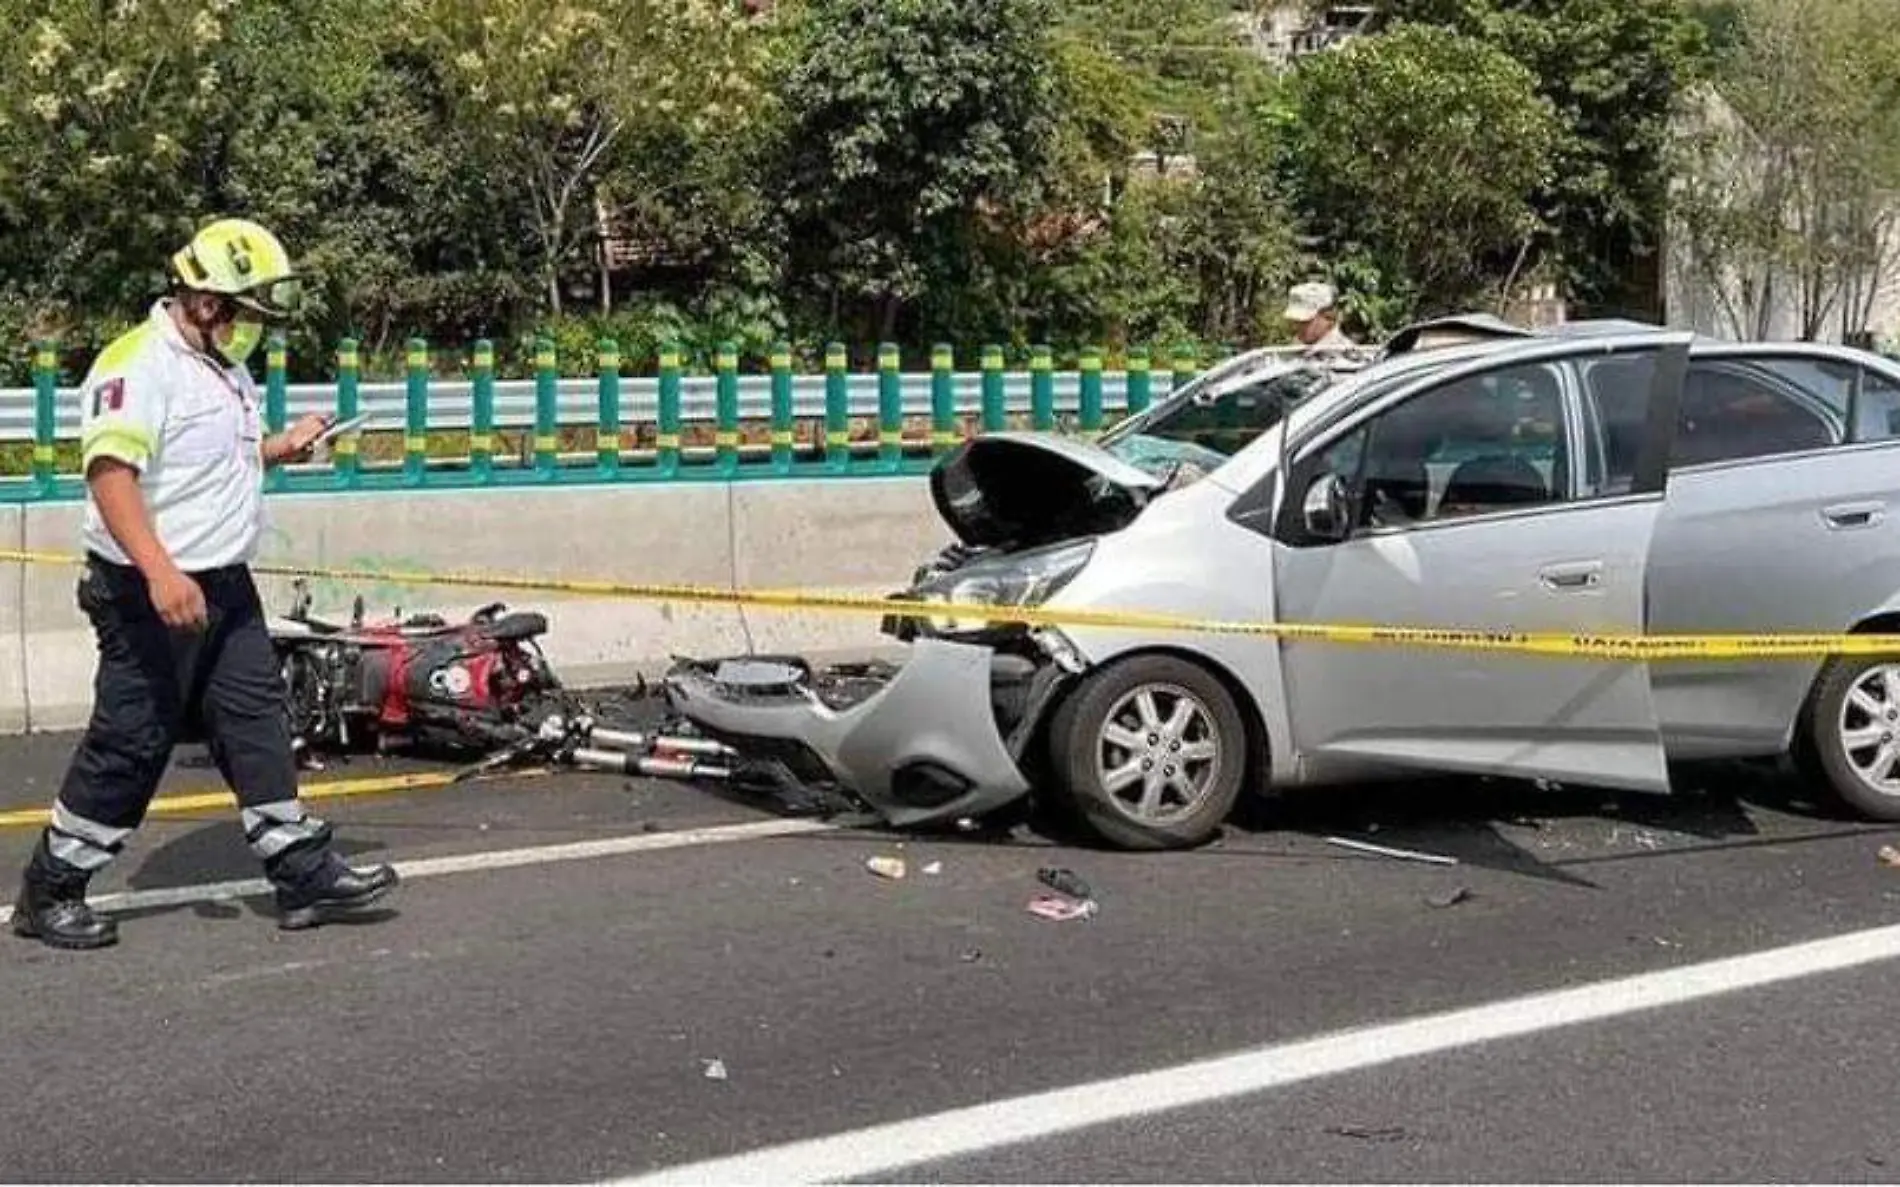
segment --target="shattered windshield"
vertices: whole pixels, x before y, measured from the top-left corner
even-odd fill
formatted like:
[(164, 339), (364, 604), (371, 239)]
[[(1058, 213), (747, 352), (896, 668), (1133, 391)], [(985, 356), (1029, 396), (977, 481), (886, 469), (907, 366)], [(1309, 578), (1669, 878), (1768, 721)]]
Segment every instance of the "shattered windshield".
[(1260, 373), (1191, 384), (1157, 405), (1114, 426), (1099, 442), (1102, 448), (1153, 475), (1191, 480), (1214, 470), (1279, 421), (1287, 411), (1335, 382), (1339, 374), (1324, 366), (1303, 362), (1271, 366)]

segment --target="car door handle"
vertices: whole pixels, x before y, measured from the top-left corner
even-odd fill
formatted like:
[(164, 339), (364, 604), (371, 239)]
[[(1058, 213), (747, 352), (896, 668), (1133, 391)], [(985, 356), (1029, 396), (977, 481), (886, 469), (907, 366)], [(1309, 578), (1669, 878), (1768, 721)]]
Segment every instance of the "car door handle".
[(1539, 571), (1539, 578), (1542, 584), (1551, 590), (1570, 591), (1595, 588), (1601, 584), (1603, 566), (1601, 560), (1546, 566)]
[(1859, 503), (1834, 505), (1823, 509), (1822, 516), (1830, 529), (1850, 529), (1872, 527), (1880, 523), (1884, 517), (1885, 504), (1877, 500)]

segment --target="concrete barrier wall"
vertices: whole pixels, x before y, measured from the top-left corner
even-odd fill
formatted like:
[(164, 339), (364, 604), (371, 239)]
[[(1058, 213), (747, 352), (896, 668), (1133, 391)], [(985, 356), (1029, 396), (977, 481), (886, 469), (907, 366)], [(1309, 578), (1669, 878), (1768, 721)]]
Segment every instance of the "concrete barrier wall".
[[(274, 565), (394, 572), (486, 572), (514, 577), (566, 577), (734, 588), (817, 588), (883, 595), (903, 586), (916, 565), (950, 540), (918, 478), (760, 483), (275, 496), (266, 503), (271, 523), (259, 561)], [(552, 626), (544, 644), (557, 671), (575, 687), (613, 683), (660, 672), (674, 655), (793, 651), (821, 657), (875, 652), (887, 645), (871, 617), (682, 604), (666, 605), (519, 591), (314, 579), (311, 584), (315, 613), (344, 619), (359, 595), (370, 615), (424, 611), (459, 617), (493, 601), (547, 612)], [(78, 569), (64, 566), (0, 566), (0, 732), (64, 730), (84, 725), (96, 658), (93, 637), (73, 598)], [(78, 552), (79, 504), (0, 508), (0, 540), (67, 555)], [(292, 603), (291, 581), (261, 578), (267, 608), (279, 614)]]
[[(0, 733), (18, 733), (28, 726), (25, 692), (26, 667), (23, 646), (23, 606), (25, 573), (19, 566), (0, 566)], [(0, 540), (6, 548), (24, 548), (24, 512), (18, 507), (0, 506)]]

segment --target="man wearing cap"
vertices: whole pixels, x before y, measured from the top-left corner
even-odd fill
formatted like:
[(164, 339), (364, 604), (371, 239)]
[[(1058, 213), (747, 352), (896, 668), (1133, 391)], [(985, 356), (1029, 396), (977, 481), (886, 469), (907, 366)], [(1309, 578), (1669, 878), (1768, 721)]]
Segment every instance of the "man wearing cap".
[(1293, 323), (1296, 340), (1311, 352), (1357, 349), (1358, 344), (1339, 330), (1336, 291), (1331, 285), (1318, 282), (1298, 284), (1292, 288), (1284, 315), (1288, 322)]
[(333, 911), (359, 908), (384, 896), (398, 881), (392, 868), (351, 869), (333, 852), (330, 827), (307, 812), (300, 799), (281, 676), (250, 569), (263, 524), (262, 483), (265, 467), (304, 457), (329, 426), (328, 417), (306, 417), (278, 436), (263, 435), (256, 385), (244, 365), (269, 324), (288, 316), (296, 282), (286, 250), (270, 232), (252, 222), (227, 218), (207, 226), (173, 257), (173, 292), (153, 305), (146, 321), (102, 350), (81, 387), (83, 460), (88, 494), (83, 531), (86, 559), (77, 602), (94, 627), (99, 650), (93, 711), (27, 867), (12, 919), (15, 933), (61, 949), (95, 949), (117, 942), (116, 923), (93, 912), (84, 899), (90, 879), (118, 854), (142, 821), (176, 745), (189, 732), (207, 737), (212, 759), (237, 797), (245, 838), (274, 889), (282, 928), (295, 929), (319, 924)]

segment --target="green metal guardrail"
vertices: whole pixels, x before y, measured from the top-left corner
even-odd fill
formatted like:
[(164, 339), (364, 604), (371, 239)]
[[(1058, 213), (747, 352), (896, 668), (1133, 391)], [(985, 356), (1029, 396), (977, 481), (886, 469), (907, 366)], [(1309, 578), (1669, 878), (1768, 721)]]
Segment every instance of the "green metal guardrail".
[[(783, 343), (770, 352), (770, 415), (750, 443), (739, 413), (738, 347), (723, 343), (714, 356), (715, 410), (710, 426), (683, 416), (681, 352), (669, 346), (657, 352), (657, 417), (649, 423), (631, 423), (623, 414), (623, 359), (616, 341), (602, 339), (593, 360), (598, 389), (597, 423), (563, 431), (557, 419), (556, 391), (561, 378), (551, 339), (536, 341), (533, 426), (512, 458), (496, 448), (494, 347), (487, 339), (472, 344), (470, 374), (471, 425), (465, 433), (430, 432), (432, 373), (428, 344), (418, 337), (406, 343), (405, 422), (400, 432), (374, 432), (336, 440), (328, 464), (281, 468), (270, 473), (266, 488), (274, 493), (462, 488), (554, 483), (563, 485), (921, 474), (968, 436), (1011, 428), (1005, 396), (1007, 372), (1003, 347), (989, 345), (980, 351), (979, 405), (967, 419), (958, 413), (953, 348), (939, 344), (931, 353), (929, 427), (922, 435), (906, 431), (899, 347), (880, 343), (876, 358), (877, 404), (874, 427), (855, 435), (849, 401), (848, 349), (830, 343), (824, 358), (824, 410), (810, 441), (801, 447), (794, 410), (792, 353)], [(34, 351), (34, 428), (29, 477), (0, 478), (0, 504), (81, 498), (75, 442), (65, 447), (73, 469), (63, 472), (57, 429), (57, 359), (55, 343), (41, 342)], [(1072, 427), (1058, 424), (1052, 350), (1039, 344), (1030, 351), (1028, 427), (1042, 432), (1072, 429), (1090, 437), (1104, 428), (1103, 351), (1091, 347), (1080, 359), (1078, 412)], [(264, 406), (267, 432), (281, 432), (288, 418), (287, 347), (280, 335), (267, 343)], [(335, 413), (340, 422), (359, 415), (362, 377), (359, 343), (345, 338), (336, 349)], [(1148, 406), (1155, 392), (1149, 352), (1135, 348), (1124, 362), (1126, 410), (1134, 413)], [(1183, 349), (1169, 357), (1165, 381), (1171, 389), (1192, 376), (1197, 360)]]

